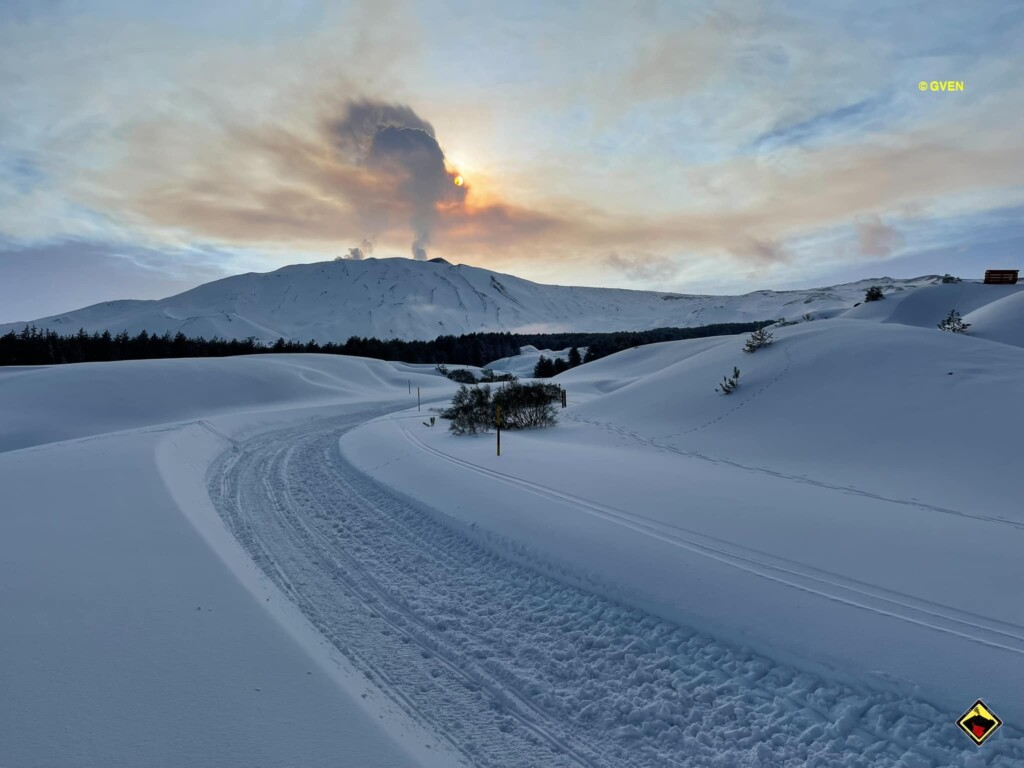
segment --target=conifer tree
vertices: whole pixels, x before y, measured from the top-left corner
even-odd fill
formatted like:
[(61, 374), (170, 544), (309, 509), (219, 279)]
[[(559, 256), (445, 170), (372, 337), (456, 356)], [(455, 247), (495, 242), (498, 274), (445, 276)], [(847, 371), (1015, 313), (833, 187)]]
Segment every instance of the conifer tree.
[(738, 387), (739, 383), (740, 371), (738, 367), (734, 367), (733, 374), (731, 377), (723, 377), (723, 382), (718, 385), (716, 389), (724, 395), (731, 394)]
[(962, 318), (957, 310), (951, 309), (949, 313), (944, 320), (939, 323), (937, 327), (942, 331), (956, 333), (965, 334), (971, 324), (963, 322)]

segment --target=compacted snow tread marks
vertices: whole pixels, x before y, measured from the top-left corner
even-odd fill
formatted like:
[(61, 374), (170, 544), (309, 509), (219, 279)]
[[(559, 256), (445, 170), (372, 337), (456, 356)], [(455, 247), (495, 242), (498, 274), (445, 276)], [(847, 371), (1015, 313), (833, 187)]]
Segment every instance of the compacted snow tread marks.
[(524, 489), (532, 493), (570, 505), (583, 512), (638, 530), (676, 546), (704, 555), (789, 586), (845, 602), (863, 609), (877, 612), (1024, 655), (1024, 627), (991, 619), (946, 605), (935, 603), (807, 565), (694, 532), (680, 526), (601, 504), (537, 483), (468, 462), (427, 445), (403, 425), (402, 435), (421, 450), (466, 469)]
[[(558, 581), (497, 556), (351, 468), (341, 457), (337, 437), (368, 418), (355, 415), (258, 436), (225, 453), (209, 472), (209, 492), (226, 523), (264, 573), (304, 612), (314, 626), (397, 704), (449, 741), (474, 766), (804, 766), (962, 765), (970, 755), (947, 716), (920, 702), (822, 681)], [(1024, 743), (1007, 733), (980, 765), (1009, 766), (1024, 760)]]

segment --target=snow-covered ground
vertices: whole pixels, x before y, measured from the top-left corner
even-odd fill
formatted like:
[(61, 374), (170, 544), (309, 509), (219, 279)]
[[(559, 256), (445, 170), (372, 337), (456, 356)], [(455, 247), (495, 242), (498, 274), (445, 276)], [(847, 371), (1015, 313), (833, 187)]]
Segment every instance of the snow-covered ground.
[[(493, 538), (526, 563), (682, 626), (696, 626), (849, 689), (829, 694), (872, 712), (884, 690), (893, 732), (914, 732), (927, 764), (957, 763), (957, 731), (938, 727), (981, 696), (1011, 723), (1024, 720), (1024, 605), (1018, 595), (1024, 580), (1024, 518), (1021, 514), (1018, 443), (1024, 427), (1024, 351), (1015, 346), (935, 331), (931, 320), (960, 305), (973, 318), (1004, 313), (1020, 292), (995, 286), (947, 285), (865, 306), (875, 314), (859, 321), (842, 318), (775, 329), (776, 344), (749, 356), (741, 352), (742, 338), (726, 337), (651, 345), (612, 356), (557, 377), (569, 392), (570, 406), (555, 429), (504, 435), (502, 457), (494, 456), (494, 437), (459, 438), (396, 413), (348, 433), (341, 442), (343, 456), (381, 482)], [(735, 364), (741, 368), (741, 388), (728, 398), (713, 391)], [(935, 731), (900, 721), (901, 709), (936, 725)], [(1018, 730), (1004, 753), (1024, 760)], [(985, 746), (987, 759), (997, 755), (994, 741)]]
[[(187, 335), (275, 341), (278, 337), (300, 341), (342, 342), (354, 335), (382, 338), (431, 339), (440, 335), (492, 331), (533, 332), (641, 330), (669, 326), (691, 326), (725, 322), (747, 322), (784, 317), (792, 319), (807, 313), (826, 315), (849, 308), (862, 299), (867, 285), (879, 285), (896, 295), (940, 280), (936, 275), (901, 281), (885, 278), (823, 288), (789, 291), (758, 291), (740, 296), (707, 296), (618, 289), (546, 285), (475, 267), (398, 258), (291, 265), (269, 273), (232, 276), (159, 301), (122, 300), (100, 304), (32, 321), (38, 327), (69, 333), (102, 331), (140, 333), (183, 332)], [(0, 325), (0, 334), (25, 327), (23, 322)]]
[(409, 385), (434, 398), (455, 386), (441, 378), (381, 362), (312, 356), (263, 356), (225, 360), (186, 360), (0, 369), (0, 429), (6, 449), (0, 460), (0, 766), (335, 766), (340, 764), (379, 767), (458, 764), (453, 750), (435, 734), (424, 731), (323, 638), (286, 597), (268, 582), (219, 521), (206, 493), (205, 474), (210, 463), (239, 437), (280, 425), (292, 426), (344, 414), (377, 414), (410, 403)]
[[(0, 765), (721, 766), (1015, 766), (1023, 764), (1024, 536), (1017, 448), (1024, 426), (1024, 349), (988, 339), (1014, 336), (1017, 291), (952, 285), (895, 294), (838, 318), (777, 328), (775, 345), (746, 356), (739, 336), (672, 342), (633, 349), (564, 373), (570, 403), (553, 429), (503, 434), (502, 457), (493, 456), (494, 436), (456, 438), (427, 418), (457, 387), (428, 367), (309, 355), (0, 369), (0, 756)], [(952, 721), (981, 696), (1007, 724), (979, 750)], [(930, 327), (952, 301), (988, 338), (955, 336)], [(734, 364), (742, 370), (740, 390), (725, 398), (713, 389)]]
[[(541, 355), (550, 359), (557, 359), (568, 360), (571, 348), (555, 351), (548, 349), (540, 350), (532, 345), (525, 345), (520, 348), (518, 355), (502, 358), (491, 363), (486, 367), (497, 372), (511, 373), (521, 378), (531, 378)], [(585, 347), (580, 350), (581, 356), (585, 354)]]

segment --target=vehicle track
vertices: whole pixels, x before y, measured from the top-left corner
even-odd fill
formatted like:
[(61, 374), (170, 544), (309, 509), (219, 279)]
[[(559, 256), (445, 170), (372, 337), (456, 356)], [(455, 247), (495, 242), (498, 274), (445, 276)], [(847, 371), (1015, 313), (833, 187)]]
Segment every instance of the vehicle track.
[[(827, 682), (553, 579), (494, 554), (442, 522), (436, 514), (394, 495), (350, 466), (339, 453), (338, 437), (371, 417), (364, 413), (305, 424), (238, 442), (212, 465), (207, 479), (211, 498), (228, 526), (262, 571), (298, 606), (319, 632), (401, 708), (452, 744), (472, 766), (554, 766), (831, 766), (960, 765), (969, 754), (945, 715), (918, 700)], [(987, 764), (1010, 766), (1024, 759), (1022, 739), (1003, 737)]]
[(996, 620), (846, 577), (791, 560), (775, 556), (691, 531), (683, 527), (598, 503), (563, 491), (477, 465), (446, 453), (426, 444), (401, 424), (402, 434), (419, 449), (464, 468), (526, 490), (543, 497), (563, 502), (581, 511), (639, 531), (671, 544), (781, 583), (857, 607), (1003, 649), (1024, 656), (1024, 627)]

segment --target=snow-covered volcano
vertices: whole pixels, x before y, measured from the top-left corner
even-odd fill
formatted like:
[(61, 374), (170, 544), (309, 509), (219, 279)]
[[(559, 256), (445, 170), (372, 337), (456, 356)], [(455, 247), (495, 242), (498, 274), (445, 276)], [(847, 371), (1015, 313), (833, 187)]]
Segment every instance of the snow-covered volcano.
[[(29, 322), (64, 333), (87, 331), (183, 333), (190, 336), (237, 338), (342, 341), (354, 335), (382, 338), (431, 339), (441, 335), (493, 331), (536, 332), (645, 330), (650, 328), (799, 317), (806, 313), (832, 313), (862, 300), (866, 285), (877, 284), (896, 292), (939, 282), (937, 275), (899, 281), (886, 277), (831, 287), (791, 291), (758, 291), (738, 296), (707, 296), (618, 289), (545, 285), (480, 268), (437, 261), (425, 262), (398, 258), (291, 265), (269, 273), (250, 273), (222, 279), (162, 300), (128, 300), (108, 302)], [(0, 325), (0, 333), (24, 328), (25, 322)]]

